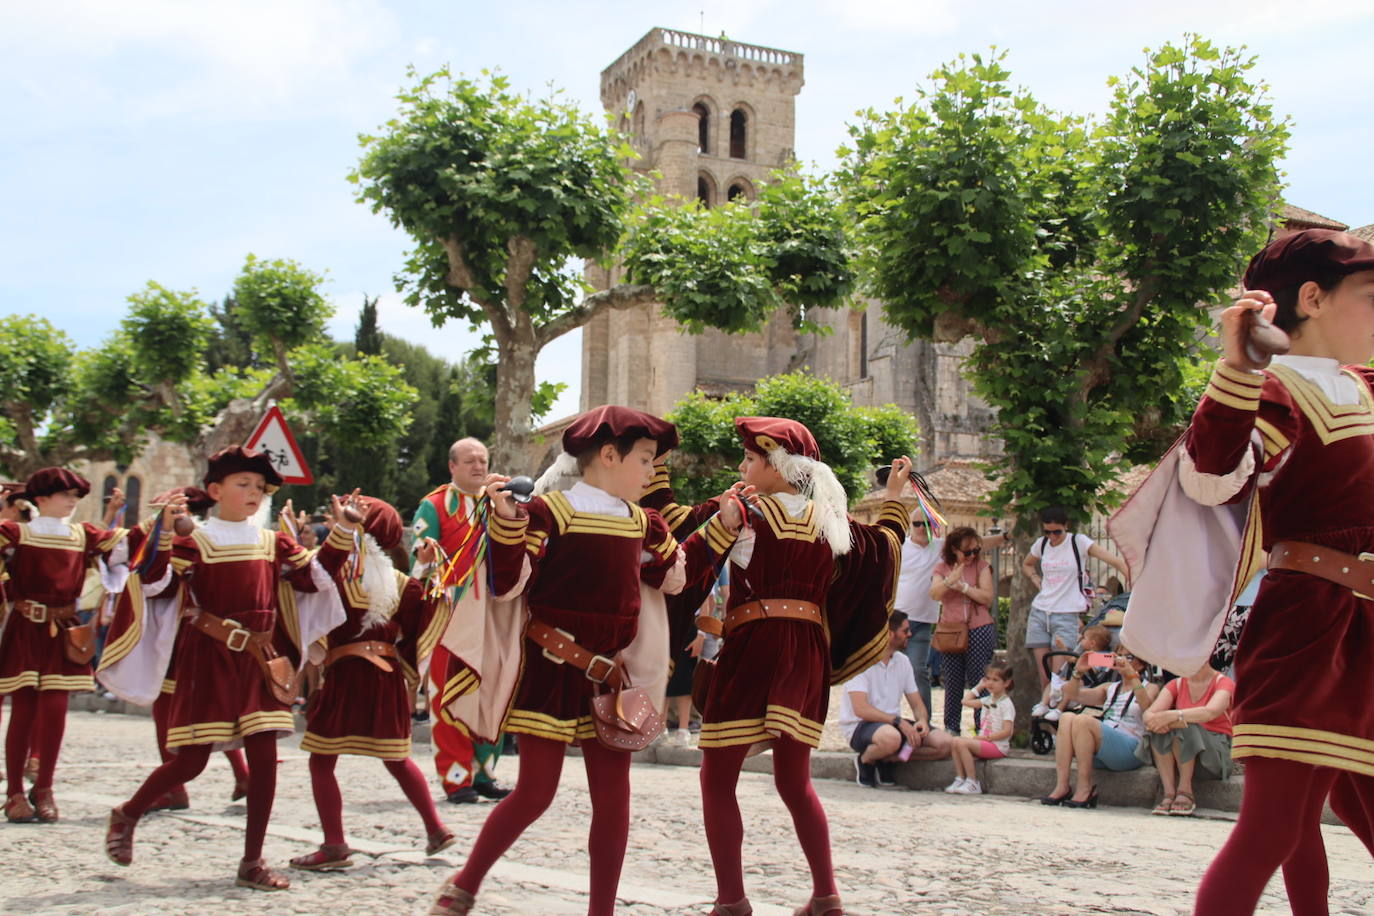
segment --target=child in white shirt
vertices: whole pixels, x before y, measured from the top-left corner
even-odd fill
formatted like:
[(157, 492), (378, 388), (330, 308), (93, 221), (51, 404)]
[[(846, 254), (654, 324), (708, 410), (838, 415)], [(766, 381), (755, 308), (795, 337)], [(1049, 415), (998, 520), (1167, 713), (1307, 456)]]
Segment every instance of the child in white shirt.
[(951, 749), (956, 771), (956, 779), (945, 791), (951, 794), (982, 794), (982, 788), (976, 777), (975, 759), (996, 759), (1008, 756), (1015, 719), (1015, 708), (1008, 694), (1013, 685), (1011, 664), (1003, 660), (995, 658), (987, 667), (977, 687), (965, 692), (962, 706), (983, 710), (978, 737), (959, 737), (952, 740)]

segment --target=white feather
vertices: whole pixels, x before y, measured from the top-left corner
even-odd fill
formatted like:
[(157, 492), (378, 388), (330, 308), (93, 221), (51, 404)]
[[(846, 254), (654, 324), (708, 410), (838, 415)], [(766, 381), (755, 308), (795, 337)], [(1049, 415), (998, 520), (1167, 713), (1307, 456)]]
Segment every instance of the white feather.
[(561, 452), (548, 469), (544, 471), (536, 481), (533, 494), (539, 496), (552, 492), (565, 491), (583, 479), (576, 457), (566, 452)]
[(369, 608), (361, 621), (359, 633), (363, 633), (375, 626), (385, 623), (390, 619), (399, 603), (400, 595), (393, 562), (388, 554), (382, 550), (371, 535), (364, 534), (362, 539), (366, 553), (360, 585), (368, 596)]
[(847, 554), (853, 546), (847, 512), (847, 496), (828, 464), (804, 456), (792, 454), (779, 447), (768, 452), (768, 461), (788, 482), (813, 503), (821, 537), (830, 545), (835, 556)]

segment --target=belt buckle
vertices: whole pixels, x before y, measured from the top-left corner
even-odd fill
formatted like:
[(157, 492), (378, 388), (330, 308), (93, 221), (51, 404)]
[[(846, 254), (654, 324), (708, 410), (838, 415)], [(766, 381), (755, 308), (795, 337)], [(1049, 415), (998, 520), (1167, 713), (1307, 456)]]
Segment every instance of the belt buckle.
[[(602, 655), (594, 655), (588, 664), (585, 673), (587, 678), (597, 684), (604, 684), (615, 670), (615, 664), (613, 660)], [(599, 662), (606, 666), (606, 670), (604, 675), (598, 678), (593, 673), (593, 667)]]
[(48, 615), (49, 609), (46, 605), (33, 601), (29, 601), (23, 613), (27, 619), (36, 624), (42, 624), (48, 622)]
[[(560, 666), (565, 663), (564, 659), (552, 653), (547, 648), (543, 648), (542, 653), (545, 658)], [(572, 634), (560, 628), (553, 628), (555, 632), (562, 636), (570, 643), (575, 643), (576, 641)]]
[(228, 649), (233, 652), (242, 652), (248, 644), (251, 637), (251, 631), (242, 626), (232, 625), (233, 628), (226, 639), (225, 643)]
[[(1368, 552), (1363, 552), (1358, 555), (1357, 559), (1361, 562), (1374, 563), (1374, 553)], [(1353, 596), (1366, 600), (1374, 600), (1374, 596), (1367, 595), (1352, 589)]]

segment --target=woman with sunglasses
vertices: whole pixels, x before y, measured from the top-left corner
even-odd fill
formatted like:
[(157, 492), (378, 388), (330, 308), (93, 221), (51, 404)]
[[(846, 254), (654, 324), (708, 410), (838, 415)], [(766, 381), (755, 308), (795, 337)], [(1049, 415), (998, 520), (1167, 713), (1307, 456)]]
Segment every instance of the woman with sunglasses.
[(986, 666), (993, 657), (997, 640), (996, 623), (989, 610), (994, 596), (991, 565), (981, 557), (983, 541), (973, 528), (965, 526), (952, 529), (944, 542), (941, 561), (932, 572), (930, 597), (941, 604), (940, 624), (966, 624), (968, 629), (967, 649), (962, 653), (942, 653), (941, 675), (945, 688), (944, 727), (951, 735), (959, 736), (961, 727), (963, 691), (974, 687), (984, 677)]
[[(1065, 713), (1060, 717), (1056, 739), (1056, 786), (1051, 794), (1040, 799), (1042, 804), (1079, 808), (1097, 808), (1098, 796), (1092, 777), (1094, 767), (1116, 771), (1133, 770), (1143, 765), (1135, 752), (1145, 731), (1143, 714), (1153, 703), (1159, 692), (1159, 686), (1145, 682), (1146, 663), (1132, 654), (1123, 644), (1116, 649), (1115, 672), (1121, 679), (1093, 688), (1082, 688), (1082, 681), (1090, 666), (1090, 653), (1085, 652), (1080, 655), (1064, 691), (1064, 699), (1087, 706), (1102, 706), (1101, 719), (1083, 714)], [(1076, 759), (1078, 765), (1076, 787), (1070, 788), (1070, 769)]]

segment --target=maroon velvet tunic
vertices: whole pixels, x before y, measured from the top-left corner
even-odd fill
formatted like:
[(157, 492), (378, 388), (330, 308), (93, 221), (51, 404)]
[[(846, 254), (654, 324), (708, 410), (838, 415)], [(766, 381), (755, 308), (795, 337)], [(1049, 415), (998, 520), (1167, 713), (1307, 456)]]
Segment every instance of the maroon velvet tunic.
[[(107, 556), (128, 533), (126, 529), (103, 530), (89, 523), (71, 524), (67, 536), (41, 535), (28, 523), (0, 521), (0, 548), (8, 552), (6, 594), (10, 601), (28, 600), (55, 607), (75, 604), (81, 595), (88, 570), (98, 556)], [(25, 688), (44, 690), (88, 691), (93, 689), (92, 665), (71, 663), (64, 654), (61, 625), (47, 620), (37, 622), (17, 612), (11, 612), (0, 642), (0, 696)]]
[[(1352, 554), (1374, 552), (1374, 370), (1353, 366), (1344, 370), (1359, 382), (1360, 402), (1349, 406), (1334, 405), (1315, 384), (1288, 367), (1276, 365), (1259, 377), (1219, 366), (1194, 415), (1185, 444), (1198, 472), (1222, 476), (1235, 471), (1254, 442), (1262, 451), (1257, 472), (1232, 500), (1253, 499), (1255, 481), (1260, 477), (1257, 506), (1253, 501), (1245, 540), (1252, 560), (1279, 541), (1300, 540)], [(1374, 775), (1374, 705), (1366, 701), (1371, 648), (1374, 644), (1374, 602), (1328, 580), (1296, 571), (1272, 569), (1263, 581), (1236, 650), (1233, 755), (1282, 758)]]
[(349, 620), (329, 633), (326, 641), (329, 649), (365, 640), (393, 644), (399, 656), (385, 660), (392, 670), (385, 671), (365, 658), (354, 656), (340, 659), (325, 669), (323, 685), (312, 698), (307, 715), (307, 729), (300, 747), (306, 752), (332, 755), (351, 754), (398, 760), (411, 756), (411, 712), (408, 685), (418, 684), (418, 664), (432, 652), (448, 621), (448, 613), (425, 595), (423, 582), (396, 572), (400, 601), (387, 621), (364, 625), (369, 609), (368, 594), (350, 574), (351, 563), (333, 576)]
[[(640, 606), (640, 579), (655, 584), (675, 561), (679, 546), (658, 512), (631, 505), (628, 518), (576, 511), (563, 492), (533, 498), (514, 522), (493, 514), (489, 520), (494, 593), (501, 594), (515, 587), (526, 556), (534, 567), (525, 591), (530, 617), (570, 633), (582, 647), (610, 658), (628, 646), (635, 634)], [(503, 730), (574, 743), (595, 735), (589, 707), (594, 685), (579, 668), (550, 661), (528, 636), (523, 644), (523, 669)], [(645, 551), (652, 557), (640, 564)]]
[(745, 568), (731, 560), (728, 609), (762, 599), (795, 599), (821, 605), (825, 626), (794, 619), (759, 619), (738, 626), (725, 638), (702, 712), (701, 748), (764, 744), (782, 735), (817, 748), (827, 711), (829, 686), (850, 678), (878, 660), (885, 644), (901, 545), (907, 525), (907, 511), (899, 501), (886, 502), (874, 527), (850, 521), (853, 545), (849, 553), (838, 558), (820, 535), (810, 502), (799, 519), (789, 516), (778, 497), (764, 497), (758, 501), (764, 518), (752, 517), (754, 549)]
[[(286, 621), (279, 613), (283, 570), (292, 575), (288, 586), (303, 591), (314, 591), (307, 567), (312, 559), (308, 551), (288, 536), (263, 529), (256, 543), (218, 547), (204, 529), (175, 540), (170, 563), (185, 585), (187, 607), (235, 621), (253, 631), (273, 631), (273, 647), (282, 655), (299, 658)], [(294, 731), (290, 707), (276, 700), (264, 680), (257, 663), (248, 652), (234, 652), (215, 638), (184, 626), (178, 635), (172, 678), (176, 683), (170, 710), (166, 745), (169, 749), (194, 744), (225, 744), (262, 731)], [(352, 541), (335, 530), (320, 549), (317, 557), (326, 570), (337, 569), (347, 557)]]

